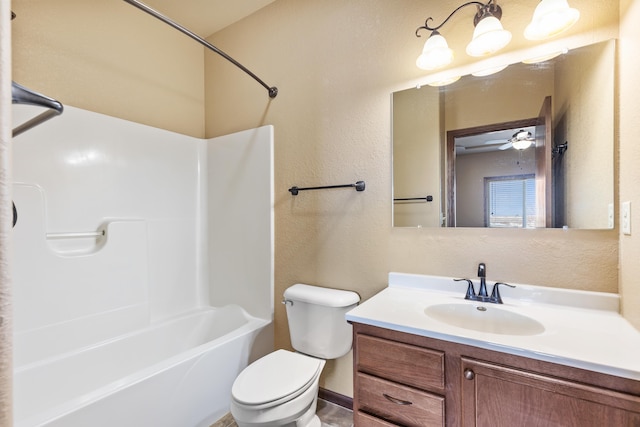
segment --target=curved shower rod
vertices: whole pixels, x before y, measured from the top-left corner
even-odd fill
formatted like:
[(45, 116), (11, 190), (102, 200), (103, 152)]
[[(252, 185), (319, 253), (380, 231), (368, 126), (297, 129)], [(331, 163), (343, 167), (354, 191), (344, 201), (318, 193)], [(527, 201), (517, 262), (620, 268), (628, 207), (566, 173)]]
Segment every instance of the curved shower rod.
[(24, 104), (47, 108), (47, 110), (13, 129), (12, 137), (14, 137), (58, 115), (62, 114), (64, 107), (59, 101), (28, 89), (12, 81), (12, 104)]
[[(47, 108), (47, 110), (13, 129), (11, 137), (15, 137), (24, 132), (58, 115), (62, 114), (64, 107), (59, 101), (36, 92), (18, 84), (12, 80), (12, 104), (24, 104)], [(17, 220), (17, 212), (14, 204), (14, 227)], [(16, 14), (11, 10), (11, 20), (16, 19)]]
[(126, 2), (151, 15), (183, 33), (228, 60), (250, 76), (265, 88), (267, 89), (270, 98), (274, 98), (278, 95), (278, 90), (276, 86), (271, 87), (244, 66), (224, 52), (201, 37), (172, 20), (166, 17), (155, 10), (137, 0), (123, 0)]

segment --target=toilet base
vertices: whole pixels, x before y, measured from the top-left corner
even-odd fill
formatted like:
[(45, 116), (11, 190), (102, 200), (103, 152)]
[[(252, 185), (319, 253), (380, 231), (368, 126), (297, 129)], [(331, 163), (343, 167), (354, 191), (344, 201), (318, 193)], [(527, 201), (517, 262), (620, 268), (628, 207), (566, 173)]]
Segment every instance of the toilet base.
[(295, 422), (295, 427), (321, 427), (321, 422), (319, 418), (316, 414), (317, 402), (315, 398), (313, 403), (307, 412)]
[[(311, 420), (310, 420), (306, 426), (307, 427), (321, 427), (321, 423), (322, 424), (318, 416), (316, 415), (314, 415)], [(299, 427), (301, 426), (296, 426)]]
[(316, 414), (317, 402), (316, 398), (313, 403), (304, 414), (297, 419), (292, 421), (290, 420), (274, 420), (264, 423), (243, 422), (242, 420), (235, 419), (236, 423), (238, 427), (290, 427), (321, 427), (321, 422), (319, 418)]
[[(313, 416), (306, 425), (305, 427), (320, 427), (322, 426), (322, 422), (320, 420), (317, 415), (314, 414)], [(296, 427), (301, 427), (303, 426), (296, 425)]]

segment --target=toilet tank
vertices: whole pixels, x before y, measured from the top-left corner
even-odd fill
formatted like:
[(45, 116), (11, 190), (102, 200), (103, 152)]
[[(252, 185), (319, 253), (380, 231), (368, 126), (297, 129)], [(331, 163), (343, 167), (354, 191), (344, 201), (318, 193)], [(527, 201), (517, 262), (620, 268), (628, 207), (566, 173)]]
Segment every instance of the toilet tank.
[(302, 353), (324, 359), (333, 359), (338, 358), (348, 353), (352, 345), (352, 327), (345, 319), (345, 314), (357, 305), (360, 299), (357, 293), (350, 291), (332, 289), (302, 284), (296, 284), (284, 290), (284, 298), (292, 346), (296, 350)]

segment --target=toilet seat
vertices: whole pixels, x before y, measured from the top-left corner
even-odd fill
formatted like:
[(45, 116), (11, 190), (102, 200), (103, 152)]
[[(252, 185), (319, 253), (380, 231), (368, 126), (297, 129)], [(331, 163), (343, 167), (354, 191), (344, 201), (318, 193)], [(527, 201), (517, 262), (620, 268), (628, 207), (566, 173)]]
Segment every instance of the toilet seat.
[(274, 406), (295, 398), (308, 389), (320, 373), (324, 365), (324, 361), (319, 359), (285, 350), (277, 350), (256, 361), (243, 370), (234, 382), (232, 389), (232, 397), (239, 404), (255, 407), (257, 409)]

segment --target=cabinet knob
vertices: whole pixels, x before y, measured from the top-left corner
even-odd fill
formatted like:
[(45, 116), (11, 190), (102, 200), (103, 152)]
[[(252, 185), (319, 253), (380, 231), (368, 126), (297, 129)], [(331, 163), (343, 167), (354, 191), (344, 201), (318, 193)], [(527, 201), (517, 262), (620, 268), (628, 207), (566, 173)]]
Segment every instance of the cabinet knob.
[(475, 374), (471, 369), (467, 369), (464, 371), (464, 375), (465, 379), (469, 380), (473, 380), (475, 378)]

